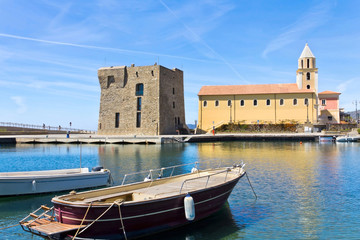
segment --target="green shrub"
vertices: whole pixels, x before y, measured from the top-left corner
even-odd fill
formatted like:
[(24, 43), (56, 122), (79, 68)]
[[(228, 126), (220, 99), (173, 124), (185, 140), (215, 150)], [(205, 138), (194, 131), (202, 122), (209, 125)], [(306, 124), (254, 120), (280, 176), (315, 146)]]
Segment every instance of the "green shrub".
[(357, 131), (360, 135), (360, 128), (358, 128)]

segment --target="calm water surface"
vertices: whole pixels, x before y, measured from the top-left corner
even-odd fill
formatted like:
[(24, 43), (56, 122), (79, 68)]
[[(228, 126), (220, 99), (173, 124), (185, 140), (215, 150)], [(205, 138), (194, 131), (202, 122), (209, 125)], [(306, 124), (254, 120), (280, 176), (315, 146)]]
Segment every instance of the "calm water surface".
[[(123, 175), (130, 172), (199, 161), (203, 168), (213, 166), (219, 163), (228, 164), (244, 161), (250, 179), (258, 197), (256, 201), (246, 178), (241, 179), (222, 210), (207, 219), (182, 228), (154, 235), (150, 239), (202, 240), (209, 239), (360, 239), (360, 143), (331, 144), (280, 142), (227, 142), (217, 143), (150, 145), (83, 145), (81, 149), (82, 166), (90, 167), (100, 165), (110, 169), (116, 184), (121, 183)], [(24, 145), (10, 146), (0, 145), (0, 172), (70, 168), (77, 168), (80, 163), (80, 145)], [(42, 194), (44, 195), (0, 198), (0, 229), (15, 224), (30, 212), (36, 209), (42, 204), (52, 205), (50, 201), (54, 194)], [(11, 228), (0, 230), (0, 239), (42, 239), (22, 231), (21, 226)], [(186, 166), (182, 171), (191, 171)]]

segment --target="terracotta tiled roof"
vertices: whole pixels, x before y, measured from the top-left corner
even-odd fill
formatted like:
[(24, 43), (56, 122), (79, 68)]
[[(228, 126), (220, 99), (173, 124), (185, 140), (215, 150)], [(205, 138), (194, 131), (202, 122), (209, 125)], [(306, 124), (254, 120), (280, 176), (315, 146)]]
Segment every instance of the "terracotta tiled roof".
[(316, 90), (306, 89), (299, 89), (296, 83), (293, 84), (272, 84), (250, 85), (231, 85), (209, 86), (203, 86), (200, 90), (198, 94), (199, 96), (204, 95), (233, 95), (266, 94), (290, 93), (312, 93)]
[(329, 94), (333, 95), (336, 94), (340, 95), (342, 93), (330, 91), (322, 91), (324, 92), (320, 92), (319, 95), (324, 95)]

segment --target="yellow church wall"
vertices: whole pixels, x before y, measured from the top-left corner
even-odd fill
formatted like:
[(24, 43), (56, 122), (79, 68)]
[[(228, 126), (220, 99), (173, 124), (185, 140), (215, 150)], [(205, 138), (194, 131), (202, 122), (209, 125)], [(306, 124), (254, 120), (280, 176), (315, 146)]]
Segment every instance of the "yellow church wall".
[[(316, 104), (315, 94), (309, 93), (302, 93), (300, 94), (269, 94), (247, 95), (222, 95), (216, 96), (212, 95), (208, 96), (199, 96), (199, 128), (205, 131), (208, 131), (221, 125), (232, 122), (237, 123), (251, 124), (260, 123), (277, 123), (293, 121), (304, 123), (307, 121), (307, 115), (308, 113), (309, 122), (316, 122), (316, 112), (313, 105)], [(304, 98), (308, 98), (309, 104), (308, 109), (304, 102)], [(297, 105), (293, 106), (293, 99), (297, 98)], [(280, 106), (280, 99), (284, 99), (284, 105)], [(254, 100), (257, 99), (257, 106), (254, 106)], [(244, 106), (240, 105), (242, 99), (244, 102)], [(270, 105), (267, 105), (267, 100), (270, 100)], [(231, 106), (228, 106), (229, 99), (231, 102)], [(218, 102), (218, 106), (214, 105), (217, 100)], [(204, 101), (206, 101), (206, 106), (204, 106)]]

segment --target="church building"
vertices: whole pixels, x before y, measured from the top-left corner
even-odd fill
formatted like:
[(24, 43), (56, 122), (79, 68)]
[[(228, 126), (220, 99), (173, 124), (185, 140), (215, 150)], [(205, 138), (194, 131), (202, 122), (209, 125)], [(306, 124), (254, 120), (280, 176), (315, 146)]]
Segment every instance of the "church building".
[(315, 124), (340, 123), (339, 104), (339, 97), (340, 93), (329, 91), (318, 93), (318, 68), (316, 68), (316, 60), (307, 43), (298, 60), (298, 68), (296, 72), (296, 83), (276, 84), (240, 85), (203, 86), (198, 93), (199, 100), (198, 127), (200, 131), (208, 131), (223, 124), (232, 123), (255, 124), (259, 123), (264, 124), (295, 123), (306, 124)]

